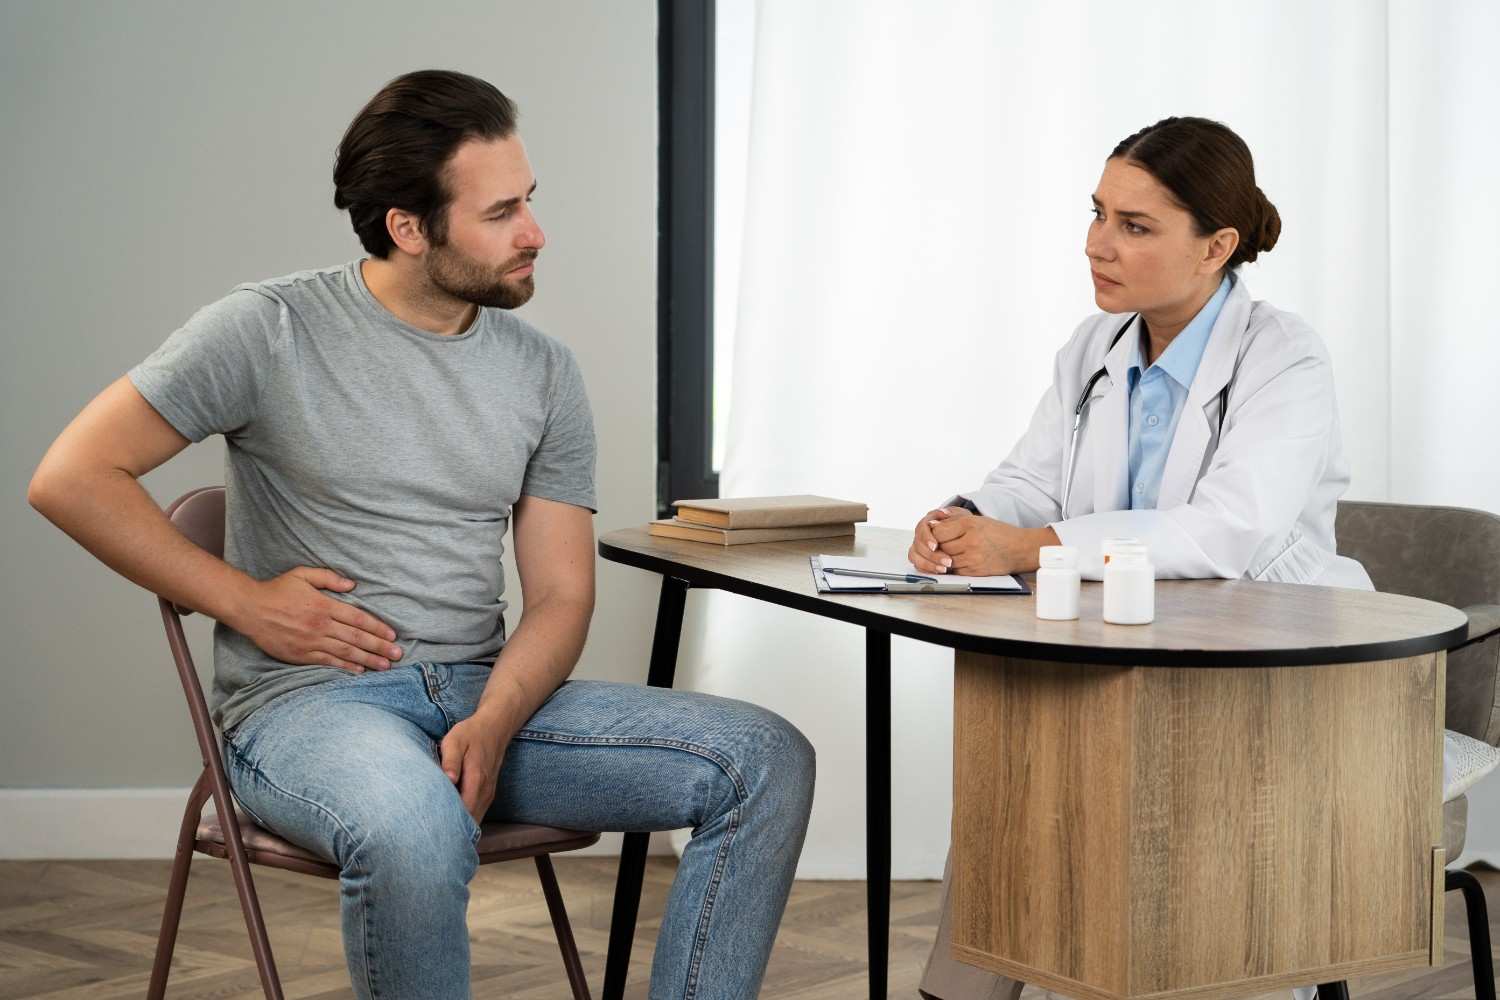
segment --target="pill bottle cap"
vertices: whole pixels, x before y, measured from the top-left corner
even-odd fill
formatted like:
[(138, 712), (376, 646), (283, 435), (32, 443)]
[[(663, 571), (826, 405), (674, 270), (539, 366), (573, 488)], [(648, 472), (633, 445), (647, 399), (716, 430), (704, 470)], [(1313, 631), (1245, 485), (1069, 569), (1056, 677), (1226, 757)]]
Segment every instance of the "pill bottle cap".
[(1149, 565), (1149, 553), (1146, 545), (1137, 541), (1117, 541), (1108, 552), (1108, 562), (1111, 566), (1116, 563), (1134, 565)]
[(1039, 568), (1072, 570), (1078, 568), (1078, 550), (1074, 547), (1057, 545), (1059, 546), (1042, 546), (1039, 550)]
[(1103, 563), (1108, 564), (1116, 550), (1125, 547), (1141, 544), (1139, 539), (1133, 537), (1119, 536), (1104, 539), (1101, 543), (1101, 555)]

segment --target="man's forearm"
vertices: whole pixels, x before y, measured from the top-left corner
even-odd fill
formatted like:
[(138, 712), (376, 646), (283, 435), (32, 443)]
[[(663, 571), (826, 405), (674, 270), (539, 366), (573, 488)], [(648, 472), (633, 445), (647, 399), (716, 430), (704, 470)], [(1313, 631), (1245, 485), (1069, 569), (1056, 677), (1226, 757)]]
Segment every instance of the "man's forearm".
[(592, 612), (592, 602), (565, 598), (553, 598), (525, 606), (516, 631), (503, 648), (474, 715), (508, 737), (520, 728), (570, 675), (582, 650)]
[(37, 476), (27, 494), (31, 505), (106, 565), (133, 582), (169, 600), (227, 622), (233, 618), (250, 577), (192, 543), (176, 529), (138, 481), (122, 469), (92, 472), (53, 470)]

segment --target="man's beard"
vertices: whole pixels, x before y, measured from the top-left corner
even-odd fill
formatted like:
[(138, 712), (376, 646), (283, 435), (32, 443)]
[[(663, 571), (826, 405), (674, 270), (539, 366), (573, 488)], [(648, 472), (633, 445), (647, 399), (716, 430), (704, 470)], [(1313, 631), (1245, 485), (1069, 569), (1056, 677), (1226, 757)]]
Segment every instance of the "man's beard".
[(534, 276), (529, 274), (522, 278), (506, 279), (504, 274), (534, 260), (538, 256), (535, 250), (524, 251), (493, 270), (454, 250), (446, 243), (431, 247), (425, 259), (426, 276), (435, 287), (454, 298), (480, 306), (514, 309), (527, 303), (534, 293)]

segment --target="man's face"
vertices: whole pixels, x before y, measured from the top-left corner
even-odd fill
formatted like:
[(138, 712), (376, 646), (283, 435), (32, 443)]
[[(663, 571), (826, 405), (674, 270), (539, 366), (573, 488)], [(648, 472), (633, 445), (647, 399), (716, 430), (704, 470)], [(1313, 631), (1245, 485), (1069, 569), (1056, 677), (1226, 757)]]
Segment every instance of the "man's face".
[(505, 139), (471, 139), (461, 143), (447, 164), (443, 180), (452, 198), (447, 210), (447, 230), (442, 242), (431, 242), (424, 260), (427, 276), (435, 286), (455, 298), (483, 306), (513, 309), (525, 304), (534, 292), (534, 262), (546, 240), (529, 206), (536, 183), (520, 137), (515, 135)]

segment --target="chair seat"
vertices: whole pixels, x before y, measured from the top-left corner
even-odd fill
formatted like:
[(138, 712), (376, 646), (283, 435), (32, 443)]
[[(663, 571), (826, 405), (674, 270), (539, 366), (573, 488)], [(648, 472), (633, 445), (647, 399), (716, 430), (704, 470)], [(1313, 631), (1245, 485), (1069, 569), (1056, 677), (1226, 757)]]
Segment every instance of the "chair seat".
[[(487, 823), (482, 826), (477, 851), (482, 864), (575, 850), (596, 843), (600, 836), (597, 832), (585, 832), (531, 824)], [(237, 812), (238, 825), (247, 857), (252, 863), (335, 879), (339, 874), (337, 866), (315, 854), (284, 839), (260, 826), (243, 813)], [(223, 827), (217, 815), (209, 814), (201, 818), (195, 837), (195, 850), (222, 859), (227, 858)]]

